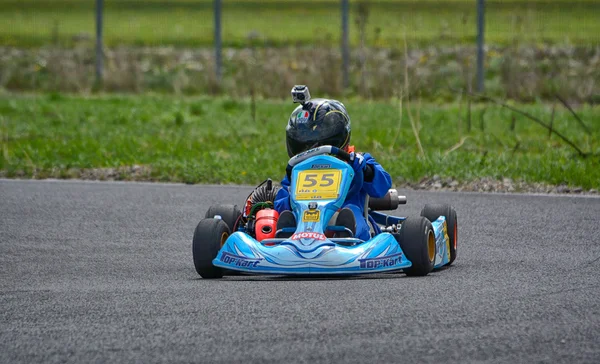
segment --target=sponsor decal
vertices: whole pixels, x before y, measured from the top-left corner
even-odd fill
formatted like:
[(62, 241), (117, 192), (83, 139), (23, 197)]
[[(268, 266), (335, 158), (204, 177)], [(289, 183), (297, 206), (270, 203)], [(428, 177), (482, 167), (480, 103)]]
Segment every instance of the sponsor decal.
[(303, 232), (299, 233), (296, 233), (291, 236), (291, 240), (309, 239), (320, 240), (326, 240), (326, 236), (324, 234), (313, 232)]
[(311, 169), (327, 169), (331, 168), (331, 165), (329, 164), (313, 164), (312, 166), (311, 164)]
[(374, 269), (381, 268), (392, 267), (400, 263), (401, 259), (402, 253), (398, 253), (390, 256), (374, 258), (360, 259), (359, 260), (360, 265), (360, 269)]
[(305, 222), (318, 222), (320, 218), (320, 210), (305, 210), (302, 217), (302, 221)]
[(302, 157), (316, 152), (320, 150), (318, 149), (321, 147), (316, 147), (300, 153), (293, 157), (293, 158), (297, 158), (295, 159)]
[(315, 193), (318, 191), (315, 189), (298, 189), (298, 193)]
[(223, 252), (221, 260), (225, 263), (228, 264), (240, 267), (252, 268), (257, 266), (262, 258), (258, 259), (254, 258), (249, 258), (236, 255), (225, 252)]
[(296, 119), (299, 122), (305, 122), (309, 120), (310, 114), (309, 112), (305, 110), (302, 110), (297, 114)]
[(448, 256), (448, 259), (450, 259), (450, 241), (448, 233), (447, 222), (448, 221), (444, 221), (443, 230), (443, 235), (446, 240), (446, 252)]

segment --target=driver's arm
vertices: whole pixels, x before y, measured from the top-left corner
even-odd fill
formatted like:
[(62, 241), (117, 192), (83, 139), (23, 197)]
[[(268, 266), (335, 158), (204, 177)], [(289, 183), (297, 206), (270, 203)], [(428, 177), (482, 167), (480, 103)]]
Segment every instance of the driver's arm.
[(368, 195), (375, 198), (379, 198), (384, 196), (392, 186), (391, 176), (383, 168), (368, 152), (363, 155), (365, 159), (364, 163), (367, 163), (366, 170), (369, 170), (364, 173), (365, 178), (363, 184), (363, 188), (367, 193)]
[(275, 198), (274, 205), (275, 210), (280, 213), (286, 210), (291, 210), (289, 195), (289, 191), (290, 181), (286, 175), (281, 182), (281, 188), (278, 192)]

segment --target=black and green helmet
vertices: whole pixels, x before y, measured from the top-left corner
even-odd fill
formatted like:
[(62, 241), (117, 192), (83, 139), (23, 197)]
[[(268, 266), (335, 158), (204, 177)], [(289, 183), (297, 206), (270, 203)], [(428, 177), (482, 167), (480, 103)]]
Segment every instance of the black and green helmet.
[(351, 132), (350, 118), (344, 105), (340, 101), (329, 99), (313, 99), (295, 109), (290, 116), (286, 130), (286, 142), (288, 154), (291, 157), (312, 148), (323, 145), (331, 145), (343, 149), (349, 145)]

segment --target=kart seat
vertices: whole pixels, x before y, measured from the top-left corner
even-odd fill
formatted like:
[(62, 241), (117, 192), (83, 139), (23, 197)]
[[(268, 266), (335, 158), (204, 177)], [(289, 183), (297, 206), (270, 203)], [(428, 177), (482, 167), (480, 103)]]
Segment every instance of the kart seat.
[(288, 210), (284, 210), (279, 216), (277, 221), (276, 232), (275, 238), (288, 238), (292, 236), (295, 230), (297, 223), (294, 214)]

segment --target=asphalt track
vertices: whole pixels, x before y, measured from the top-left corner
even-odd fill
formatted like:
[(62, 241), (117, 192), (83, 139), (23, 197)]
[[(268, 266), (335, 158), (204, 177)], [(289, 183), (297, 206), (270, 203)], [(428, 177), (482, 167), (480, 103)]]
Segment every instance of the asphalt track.
[(293, 363), (443, 362), (554, 363), (600, 363), (600, 198), (548, 196), (400, 191), (408, 194), (409, 204), (393, 213), (399, 215), (417, 214), (424, 203), (445, 202), (455, 205), (459, 219), (459, 255), (454, 266), (422, 278), (409, 278), (399, 273), (348, 279), (293, 279), (281, 277), (251, 276), (228, 277), (221, 280), (203, 280), (195, 273), (191, 253), (191, 239), (195, 226), (210, 204), (218, 202), (239, 203), (246, 197), (249, 187), (119, 183), (0, 180), (0, 363), (112, 362)]

